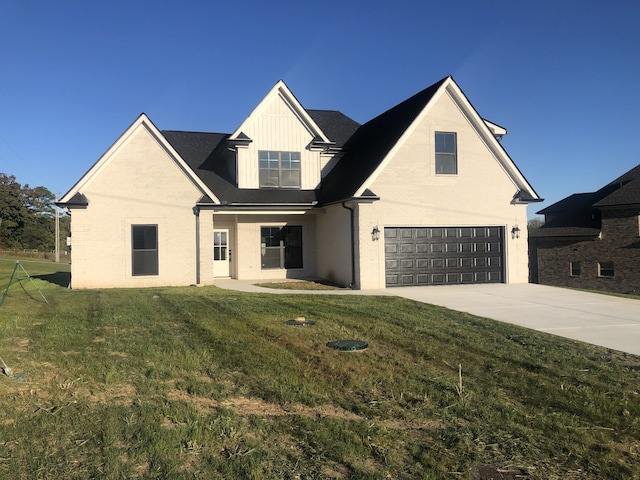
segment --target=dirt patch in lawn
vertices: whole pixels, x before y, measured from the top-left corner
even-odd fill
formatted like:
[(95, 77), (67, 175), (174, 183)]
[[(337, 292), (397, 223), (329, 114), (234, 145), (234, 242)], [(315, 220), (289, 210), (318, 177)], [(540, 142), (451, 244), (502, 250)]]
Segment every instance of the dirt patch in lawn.
[[(240, 415), (273, 416), (282, 416), (297, 415), (315, 419), (330, 418), (352, 421), (361, 421), (365, 418), (334, 405), (321, 405), (313, 407), (297, 404), (288, 404), (282, 405), (266, 402), (258, 398), (240, 396), (219, 401), (204, 397), (191, 395), (186, 392), (178, 390), (173, 390), (167, 395), (170, 399), (193, 404), (199, 410), (209, 414), (218, 408), (226, 408), (232, 410)], [(437, 429), (446, 428), (445, 422), (432, 420), (404, 422), (397, 419), (375, 421), (378, 425), (395, 430)]]

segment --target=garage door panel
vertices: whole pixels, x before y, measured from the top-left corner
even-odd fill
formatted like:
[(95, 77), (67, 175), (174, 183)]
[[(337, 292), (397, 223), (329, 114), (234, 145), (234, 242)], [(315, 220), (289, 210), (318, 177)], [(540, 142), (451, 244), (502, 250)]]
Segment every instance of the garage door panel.
[(487, 276), (487, 280), (485, 281), (489, 282), (498, 283), (502, 281), (501, 279), (501, 275), (497, 272), (487, 272), (486, 274)]
[(470, 272), (466, 272), (468, 273), (461, 273), (460, 279), (462, 284), (463, 283), (474, 283), (476, 278), (474, 274)]
[(414, 249), (415, 245), (416, 244), (402, 243), (400, 245), (400, 254), (414, 253)]
[(471, 243), (466, 243), (466, 242), (460, 244), (459, 251), (463, 253), (471, 253), (474, 251), (473, 244)]
[(474, 260), (475, 267), (486, 267), (488, 263), (487, 258), (485, 257), (475, 257)]
[(414, 280), (415, 278), (413, 274), (404, 274), (402, 275), (401, 276), (401, 284), (405, 286), (413, 285), (414, 284)]
[(389, 286), (398, 286), (399, 284), (399, 276), (395, 274), (387, 274), (386, 277), (386, 285)]
[(414, 267), (414, 259), (408, 259), (404, 258), (400, 260), (400, 267), (403, 271), (409, 269), (413, 269)]
[(500, 267), (502, 262), (501, 263), (501, 258), (497, 257), (490, 257), (486, 260), (488, 260), (488, 266), (491, 267)]
[(429, 285), (469, 283), (494, 283), (504, 281), (503, 227), (388, 227), (384, 231), (385, 247), (386, 286)]
[(420, 270), (428, 270), (429, 268), (430, 263), (429, 259), (425, 258), (418, 258), (420, 259), (416, 259), (416, 267)]

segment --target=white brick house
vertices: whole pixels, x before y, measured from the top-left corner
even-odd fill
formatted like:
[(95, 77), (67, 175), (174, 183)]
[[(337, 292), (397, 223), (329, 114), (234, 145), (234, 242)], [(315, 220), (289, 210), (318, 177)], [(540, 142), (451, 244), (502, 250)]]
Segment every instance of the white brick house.
[(306, 110), (280, 80), (232, 134), (161, 131), (143, 113), (58, 203), (71, 211), (73, 288), (142, 287), (166, 285), (215, 284), (216, 278), (228, 277), (246, 280), (317, 277), (362, 290), (394, 286), (494, 282), (515, 283), (528, 281), (526, 205), (541, 200), (500, 144), (505, 129), (481, 118), (451, 76), (445, 78), (361, 126), (338, 111)]

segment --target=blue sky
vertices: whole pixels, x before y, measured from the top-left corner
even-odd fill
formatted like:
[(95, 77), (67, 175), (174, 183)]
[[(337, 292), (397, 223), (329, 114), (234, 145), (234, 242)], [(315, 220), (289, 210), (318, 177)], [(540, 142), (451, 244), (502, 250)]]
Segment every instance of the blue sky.
[(574, 192), (594, 191), (640, 162), (640, 0), (539, 0), (531, 2), (508, 0), (392, 1), (261, 1), (225, 2), (197, 0), (173, 1), (0, 0), (0, 172), (15, 175), (21, 184), (42, 185), (63, 195), (143, 111), (161, 129), (232, 132), (279, 79), (284, 80), (305, 108), (336, 109), (362, 123), (448, 75), (452, 75), (482, 116), (509, 129), (503, 145), (545, 203), (530, 206), (529, 215)]

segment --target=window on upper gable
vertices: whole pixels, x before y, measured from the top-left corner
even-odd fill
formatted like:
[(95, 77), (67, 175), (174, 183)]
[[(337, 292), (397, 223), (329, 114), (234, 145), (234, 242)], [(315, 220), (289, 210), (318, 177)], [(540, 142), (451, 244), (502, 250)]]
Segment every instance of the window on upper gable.
[(300, 164), (300, 152), (259, 151), (259, 186), (262, 188), (300, 188), (301, 183)]
[(457, 144), (456, 133), (450, 132), (435, 132), (435, 160), (436, 174), (457, 174)]

